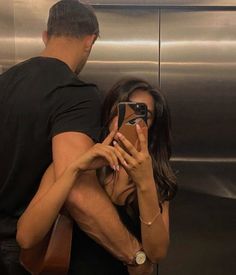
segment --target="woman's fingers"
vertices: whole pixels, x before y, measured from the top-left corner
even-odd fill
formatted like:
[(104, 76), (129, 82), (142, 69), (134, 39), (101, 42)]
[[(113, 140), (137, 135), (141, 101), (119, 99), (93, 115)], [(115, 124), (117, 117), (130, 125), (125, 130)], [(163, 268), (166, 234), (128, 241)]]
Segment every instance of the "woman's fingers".
[(116, 128), (115, 130), (114, 128), (104, 140), (102, 143), (104, 145), (110, 145), (112, 142), (117, 132)]
[(108, 162), (112, 169), (117, 170), (119, 170), (119, 164), (118, 159), (115, 152), (114, 148), (112, 146), (101, 144), (97, 150), (96, 154), (98, 155), (96, 156), (104, 157)]
[(113, 130), (117, 131), (118, 129), (118, 116), (115, 116), (114, 120), (113, 121), (113, 126), (112, 130)]
[(113, 166), (111, 167), (115, 170), (119, 170), (119, 162), (117, 156), (115, 152), (114, 147), (110, 146), (107, 146), (108, 153), (109, 153), (112, 159)]
[(140, 145), (140, 147), (142, 152), (147, 152), (148, 150), (148, 145), (147, 138), (148, 128), (146, 127), (142, 127), (142, 129), (138, 123), (136, 125), (136, 129)]
[(115, 152), (117, 157), (119, 160), (121, 164), (127, 165), (127, 163), (121, 153), (116, 147), (117, 142), (115, 141), (113, 142), (115, 147), (113, 148), (115, 148)]
[(113, 121), (112, 129), (108, 136), (106, 137), (102, 143), (102, 144), (106, 145), (110, 145), (112, 142), (117, 132), (118, 128), (118, 116), (116, 116)]
[(125, 136), (118, 132), (117, 135), (117, 136), (122, 143), (130, 154), (136, 158), (137, 157), (139, 152), (136, 149), (126, 137), (125, 139)]
[(127, 167), (134, 166), (135, 164), (135, 159), (119, 146), (119, 144), (115, 141), (113, 141), (114, 147), (115, 145), (116, 153), (118, 153), (118, 155), (117, 155), (120, 160), (122, 164), (123, 165)]

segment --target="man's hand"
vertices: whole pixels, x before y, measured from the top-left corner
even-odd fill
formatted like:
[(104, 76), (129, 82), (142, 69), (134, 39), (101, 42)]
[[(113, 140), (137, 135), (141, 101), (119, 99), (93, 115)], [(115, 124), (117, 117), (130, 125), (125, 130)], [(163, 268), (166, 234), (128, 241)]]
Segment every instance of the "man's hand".
[(150, 275), (152, 274), (154, 269), (154, 266), (148, 259), (144, 264), (135, 266), (128, 266), (128, 269), (129, 275)]

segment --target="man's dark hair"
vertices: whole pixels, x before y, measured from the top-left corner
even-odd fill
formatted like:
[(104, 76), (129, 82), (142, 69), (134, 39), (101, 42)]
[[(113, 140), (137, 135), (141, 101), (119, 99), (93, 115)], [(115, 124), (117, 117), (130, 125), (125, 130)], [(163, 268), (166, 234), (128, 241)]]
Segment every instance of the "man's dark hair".
[(97, 37), (99, 34), (99, 25), (95, 14), (90, 6), (85, 5), (81, 3), (77, 0), (63, 0), (58, 2), (51, 7), (49, 12), (49, 16), (47, 26), (47, 32), (49, 36), (64, 36), (77, 38), (81, 38), (87, 35), (91, 35), (95, 34)]

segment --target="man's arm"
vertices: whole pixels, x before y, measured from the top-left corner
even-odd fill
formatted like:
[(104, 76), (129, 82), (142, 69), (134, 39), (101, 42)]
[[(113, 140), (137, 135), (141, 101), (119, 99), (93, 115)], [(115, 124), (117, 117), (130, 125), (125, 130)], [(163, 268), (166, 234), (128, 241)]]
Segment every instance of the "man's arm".
[[(99, 184), (96, 177), (95, 172), (90, 172), (83, 175), (74, 186), (68, 198), (67, 206), (71, 214), (80, 227), (93, 239), (104, 247), (120, 260), (124, 262), (131, 262), (133, 259), (137, 251), (140, 250), (140, 245), (136, 239), (131, 235), (121, 221), (118, 214), (112, 204), (110, 200)], [(53, 151), (53, 159), (56, 179), (58, 178), (69, 164), (89, 149), (93, 145), (93, 141), (85, 134), (77, 132), (64, 132), (53, 137), (52, 145)]]

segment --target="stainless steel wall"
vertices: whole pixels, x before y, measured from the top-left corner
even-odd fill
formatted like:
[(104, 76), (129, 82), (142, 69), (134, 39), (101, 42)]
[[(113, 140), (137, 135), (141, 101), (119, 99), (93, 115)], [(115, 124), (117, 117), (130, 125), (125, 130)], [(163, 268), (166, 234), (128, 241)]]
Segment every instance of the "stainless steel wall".
[(2, 0), (0, 2), (0, 73), (1, 73), (7, 68), (11, 66), (15, 63), (15, 42), (14, 23), (14, 16), (13, 1), (10, 1), (6, 2)]
[[(235, 68), (236, 54), (236, 1), (217, 0), (213, 1), (190, 1), (114, 0), (91, 0), (99, 19), (101, 32), (101, 38), (96, 42), (88, 63), (81, 75), (83, 79), (97, 83), (104, 92), (118, 79), (124, 76), (140, 76), (147, 79), (154, 85), (160, 85), (168, 100), (172, 113), (174, 142), (173, 153), (173, 165), (179, 172), (179, 185), (184, 188), (226, 197), (236, 197), (235, 175), (234, 171), (236, 160), (236, 133), (235, 126), (236, 114), (235, 108), (236, 98)], [(42, 49), (41, 33), (45, 28), (49, 8), (57, 0), (0, 0), (0, 72), (25, 59), (38, 54)]]
[(166, 94), (171, 108), (172, 113), (174, 140), (174, 159), (176, 168), (180, 171), (179, 176), (180, 181), (184, 187), (212, 194), (236, 198), (235, 174), (231, 172), (236, 163), (236, 110), (236, 81), (235, 77), (236, 71), (236, 11), (228, 10), (180, 9), (161, 9), (161, 87)]
[(236, 4), (235, 0), (91, 0), (89, 1), (85, 0), (81, 0), (81, 2), (90, 3), (94, 5), (132, 5), (139, 6), (137, 5), (144, 6), (149, 6), (168, 7), (166, 6), (174, 7), (172, 6), (179, 7), (190, 6), (194, 6), (201, 7), (199, 6), (210, 7), (231, 7), (236, 5)]
[[(97, 83), (104, 92), (119, 78), (132, 75), (144, 77), (154, 85), (160, 86), (168, 101), (171, 109), (174, 141), (172, 163), (178, 174), (178, 181), (180, 188), (179, 196), (173, 202), (174, 207), (170, 210), (172, 238), (170, 253), (161, 267), (161, 274), (197, 275), (202, 274), (235, 274), (228, 270), (235, 270), (235, 248), (232, 244), (235, 233), (236, 163), (236, 36), (236, 0), (87, 0), (83, 1), (93, 3), (100, 23), (101, 37), (96, 43), (89, 60), (80, 78)], [(38, 54), (43, 48), (40, 33), (44, 30), (49, 8), (57, 0), (0, 0), (0, 73), (18, 62)], [(202, 268), (198, 267), (201, 261)]]
[(41, 38), (41, 34), (44, 29), (45, 31), (48, 11), (49, 7), (57, 1), (53, 0), (27, 1), (23, 0), (16, 0), (18, 1), (13, 1), (14, 5), (14, 13), (15, 47), (15, 62), (17, 63), (28, 58), (38, 54), (42, 50), (43, 44)]
[(6, 1), (4, 0), (0, 0), (0, 72), (4, 71), (13, 65), (32, 56), (39, 54), (43, 47), (41, 36), (42, 31), (46, 28), (46, 23), (49, 7), (57, 1), (53, 0), (42, 0), (38, 1), (22, 0), (16, 0), (18, 1), (10, 0)]
[(81, 74), (81, 78), (85, 80), (96, 82), (101, 89), (105, 91), (109, 89), (117, 80), (123, 77), (132, 76), (141, 77), (146, 79), (154, 85), (158, 85), (159, 73), (159, 13), (157, 8), (144, 7), (132, 7), (115, 6), (111, 7), (95, 7), (99, 22), (101, 35), (100, 39), (96, 42), (88, 63)]

